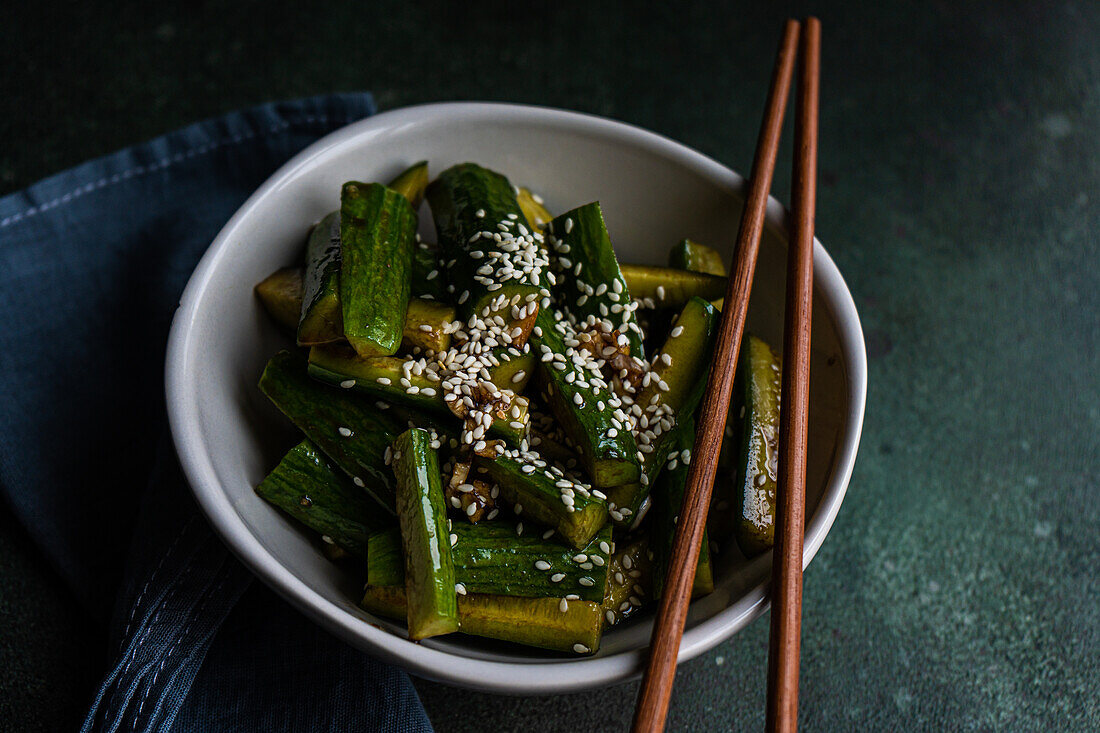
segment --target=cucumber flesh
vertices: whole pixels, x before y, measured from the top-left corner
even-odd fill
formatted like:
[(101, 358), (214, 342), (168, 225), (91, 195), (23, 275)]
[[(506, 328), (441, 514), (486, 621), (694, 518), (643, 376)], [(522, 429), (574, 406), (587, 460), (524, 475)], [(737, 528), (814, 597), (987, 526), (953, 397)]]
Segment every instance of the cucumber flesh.
[(421, 298), (412, 298), (408, 302), (402, 336), (401, 349), (415, 355), (443, 352), (449, 348), (452, 340), (450, 326), (456, 315), (454, 305)]
[(255, 286), (254, 291), (269, 314), (276, 323), (292, 332), (297, 329), (303, 296), (302, 285), (303, 272), (301, 267), (289, 267), (278, 270)]
[[(401, 352), (417, 354), (443, 351), (450, 347), (451, 339), (447, 324), (454, 322), (456, 308), (444, 302), (414, 297), (409, 300), (402, 332)], [(281, 268), (256, 286), (255, 291), (268, 312), (277, 323), (292, 330), (297, 328), (303, 301), (303, 268)], [(341, 333), (333, 340), (324, 343), (336, 343), (344, 341), (342, 330), (342, 317), (340, 317)]]
[[(602, 609), (599, 603), (580, 601), (568, 601), (563, 612), (561, 600), (554, 598), (530, 598), (469, 594), (458, 598), (457, 608), (459, 629), (462, 633), (574, 654), (590, 654), (598, 650), (602, 632)], [(367, 585), (360, 605), (367, 611), (382, 616), (399, 619), (404, 618), (406, 611), (406, 595), (400, 586), (379, 586)]]
[(724, 277), (728, 274), (723, 257), (717, 250), (689, 239), (685, 238), (671, 249), (669, 255), (669, 266), (673, 268)]
[(526, 187), (519, 187), (517, 194), (517, 201), (531, 229), (541, 231), (554, 218), (546, 207), (543, 200)]
[(414, 211), (420, 208), (429, 179), (428, 164), (426, 160), (414, 164), (400, 174), (388, 184), (388, 188), (402, 195), (408, 200)]
[(625, 264), (620, 269), (633, 298), (643, 303), (646, 307), (667, 308), (680, 308), (692, 297), (696, 296), (708, 301), (724, 297), (727, 286), (727, 278), (703, 273), (660, 267)]
[(445, 506), (437, 457), (433, 449), (429, 432), (421, 429), (410, 429), (398, 437), (393, 446), (393, 466), (397, 481), (396, 504), (405, 561), (405, 587), (408, 604), (407, 618), (410, 639), (418, 640), (458, 630), (456, 590)]

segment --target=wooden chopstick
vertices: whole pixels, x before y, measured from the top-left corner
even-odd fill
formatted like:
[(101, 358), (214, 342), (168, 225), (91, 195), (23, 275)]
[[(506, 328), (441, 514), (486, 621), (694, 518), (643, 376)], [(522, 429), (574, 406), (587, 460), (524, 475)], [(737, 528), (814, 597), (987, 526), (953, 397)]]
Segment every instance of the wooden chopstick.
[(636, 707), (632, 730), (656, 733), (664, 728), (700, 545), (705, 524), (745, 321), (786, 105), (792, 80), (800, 23), (790, 19), (786, 24), (773, 71), (766, 109), (752, 167), (749, 192), (742, 215), (734, 259), (735, 269), (728, 286), (711, 368), (697, 420), (697, 430), (685, 492), (659, 608), (651, 639), (649, 659)]
[(795, 156), (792, 184), (792, 225), (787, 270), (776, 517), (771, 590), (772, 601), (769, 652), (766, 730), (788, 733), (796, 730), (799, 674), (806, 456), (808, 426), (814, 230), (818, 128), (820, 57), (820, 22), (812, 17), (807, 20), (800, 39), (800, 70), (796, 97)]

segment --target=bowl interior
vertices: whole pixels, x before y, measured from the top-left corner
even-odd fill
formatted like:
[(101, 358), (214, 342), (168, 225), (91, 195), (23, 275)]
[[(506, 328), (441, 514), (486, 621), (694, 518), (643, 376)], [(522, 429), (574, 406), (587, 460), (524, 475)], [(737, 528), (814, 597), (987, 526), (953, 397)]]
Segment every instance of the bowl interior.
[[(340, 187), (345, 180), (387, 180), (413, 161), (427, 159), (434, 173), (467, 159), (492, 168), (541, 194), (555, 214), (592, 200), (600, 200), (616, 250), (623, 261), (664, 265), (669, 247), (685, 235), (731, 253), (741, 208), (743, 182), (728, 170), (667, 140), (625, 126), (576, 115), (494, 105), (438, 105), (389, 113), (342, 130), (299, 156), (265, 184), (225, 228), (188, 288), (175, 328), (184, 330), (170, 354), (169, 370), (182, 375), (170, 400), (177, 440), (185, 466), (202, 464), (202, 478), (187, 470), (201, 502), (233, 547), (267, 580), (302, 606), (324, 604), (370, 623), (371, 636), (360, 635), (352, 623), (336, 631), (378, 652), (378, 627), (392, 631), (394, 644), (408, 645), (401, 625), (375, 618), (357, 608), (355, 583), (322, 556), (303, 531), (255, 495), (254, 488), (296, 438), (255, 386), (266, 359), (290, 342), (272, 325), (253, 294), (253, 285), (279, 267), (298, 262), (309, 225), (337, 207)], [(850, 408), (863, 379), (853, 379), (849, 357), (854, 347), (838, 319), (854, 318), (847, 293), (819, 244), (814, 317), (808, 483), (807, 559), (813, 555), (832, 521), (851, 470), (836, 459), (843, 451), (854, 453), (852, 421), (862, 417)], [(747, 562), (729, 541), (716, 566), (716, 592), (692, 604), (684, 646), (685, 656), (696, 654), (745, 624), (766, 607), (762, 585), (771, 569), (769, 555)], [(782, 212), (773, 202), (758, 264), (747, 328), (780, 349), (782, 342), (783, 290), (786, 246)], [(430, 640), (421, 646), (461, 657), (527, 665), (593, 662), (459, 635)], [(607, 633), (597, 659), (636, 653), (648, 644), (650, 624), (645, 618)], [(260, 551), (282, 569), (266, 573), (253, 562)], [(435, 241), (426, 205), (422, 211), (422, 236)], [(290, 585), (289, 577), (311, 591), (308, 600)], [(180, 431), (181, 412), (193, 416), (195, 423)], [(253, 550), (241, 553), (244, 534)], [(838, 300), (837, 282), (848, 303)], [(437, 676), (460, 683), (442, 671)], [(227, 521), (238, 529), (227, 534)]]

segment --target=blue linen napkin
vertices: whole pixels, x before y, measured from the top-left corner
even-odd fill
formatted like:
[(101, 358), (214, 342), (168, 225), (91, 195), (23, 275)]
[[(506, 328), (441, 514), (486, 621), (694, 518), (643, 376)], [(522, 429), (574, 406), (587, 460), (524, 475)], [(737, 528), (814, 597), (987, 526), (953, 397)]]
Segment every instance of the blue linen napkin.
[(108, 671), (91, 704), (83, 730), (218, 731), (299, 730), (431, 731), (408, 675), (372, 660), (320, 630), (252, 578), (212, 532), (188, 491), (167, 434), (163, 389), (163, 357), (170, 320), (188, 276), (212, 238), (245, 198), (284, 161), (325, 133), (375, 112), (368, 94), (341, 94), (262, 106), (198, 124), (69, 170), (0, 201), (0, 493), (93, 619), (111, 627)]

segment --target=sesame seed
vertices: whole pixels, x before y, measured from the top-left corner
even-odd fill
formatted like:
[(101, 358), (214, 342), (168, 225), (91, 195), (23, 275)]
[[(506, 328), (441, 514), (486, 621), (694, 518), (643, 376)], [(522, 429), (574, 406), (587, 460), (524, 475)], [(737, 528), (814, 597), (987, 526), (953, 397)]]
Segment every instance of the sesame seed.
[(358, 477), (353, 477), (353, 482), (356, 486), (360, 487), (364, 487), (365, 485), (362, 479)]
[(344, 437), (350, 437), (353, 433), (349, 428), (345, 427), (339, 427), (338, 430), (339, 434)]
[(420, 324), (418, 327), (420, 331), (425, 332), (431, 332), (434, 328), (429, 324)]
[[(576, 653), (581, 654), (589, 653), (590, 649), (586, 646), (580, 643), (576, 643), (573, 645), (573, 649)], [(572, 220), (567, 220), (568, 222)]]
[(543, 560), (537, 560), (534, 565), (536, 569), (543, 571), (549, 570), (551, 566), (547, 561)]
[(616, 619), (615, 614), (613, 610), (608, 610), (604, 613), (608, 624), (614, 624)]
[(451, 547), (453, 547), (457, 544), (458, 540), (458, 536), (457, 535), (453, 533), (449, 535), (449, 540)]
[(578, 583), (584, 586), (589, 587), (594, 586), (595, 582), (592, 578), (586, 576), (578, 579)]
[(479, 209), (475, 212), (475, 216), (478, 218), (484, 218), (486, 214), (485, 210), (483, 209)]
[(356, 384), (356, 380), (352, 379), (348, 379), (340, 382), (340, 387), (347, 389), (354, 387)]
[(564, 613), (568, 611), (568, 602), (566, 598), (562, 598), (559, 603), (559, 610)]
[(555, 573), (549, 577), (551, 582), (557, 583), (565, 578), (565, 573)]
[(467, 593), (466, 587), (461, 583), (455, 583), (455, 589), (456, 593), (460, 595), (466, 595)]
[(390, 379), (386, 377), (377, 377), (376, 382), (384, 386), (388, 386), (392, 383)]
[(670, 332), (670, 336), (673, 338), (678, 338), (683, 332), (683, 326), (675, 326)]

